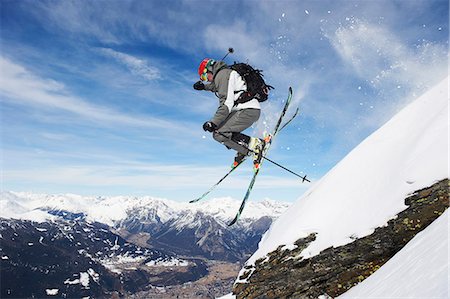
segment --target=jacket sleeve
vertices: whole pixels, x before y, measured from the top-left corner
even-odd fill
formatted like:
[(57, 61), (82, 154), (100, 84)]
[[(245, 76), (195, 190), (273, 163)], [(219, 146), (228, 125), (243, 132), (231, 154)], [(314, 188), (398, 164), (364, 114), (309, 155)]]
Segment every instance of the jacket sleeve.
[(205, 86), (205, 90), (207, 91), (216, 92), (217, 90), (217, 89), (214, 82), (212, 82), (208, 84), (203, 85)]
[(222, 84), (219, 86), (217, 91), (219, 95), (220, 104), (214, 116), (211, 120), (214, 124), (219, 125), (226, 119), (231, 112), (234, 105), (235, 98), (236, 96), (234, 92), (236, 90), (237, 80), (239, 75), (234, 70), (230, 74), (227, 84)]

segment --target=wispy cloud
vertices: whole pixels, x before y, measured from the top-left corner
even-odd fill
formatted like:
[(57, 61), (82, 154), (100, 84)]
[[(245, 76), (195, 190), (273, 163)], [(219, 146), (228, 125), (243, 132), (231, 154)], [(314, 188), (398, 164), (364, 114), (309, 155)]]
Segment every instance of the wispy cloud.
[(154, 117), (147, 115), (143, 116), (139, 115), (130, 115), (111, 108), (93, 104), (81, 98), (71, 94), (62, 83), (52, 80), (42, 78), (29, 71), (24, 67), (0, 56), (0, 67), (2, 70), (0, 80), (0, 93), (3, 97), (3, 100), (11, 99), (13, 104), (31, 105), (35, 108), (50, 108), (72, 113), (90, 122), (94, 122), (104, 125), (115, 125), (120, 124), (130, 126), (153, 128), (168, 130), (174, 130), (188, 134), (190, 125), (185, 123), (178, 123), (162, 118)]
[[(195, 1), (184, 1), (178, 2), (175, 9), (174, 4), (157, 1), (106, 1), (100, 0), (87, 2), (73, 1), (61, 1), (57, 2), (49, 1), (26, 1), (26, 8), (33, 7), (30, 11), (41, 22), (51, 24), (52, 31), (58, 31), (64, 34), (71, 33), (71, 38), (86, 40), (95, 40), (107, 45), (120, 45), (137, 41), (143, 42), (156, 41), (160, 44), (176, 49), (180, 49), (191, 52), (200, 47), (191, 41), (192, 36), (201, 36), (200, 30), (192, 30), (193, 26), (204, 27), (209, 23), (208, 18), (198, 18), (199, 9), (203, 11), (207, 8), (199, 8)], [(206, 11), (201, 14), (207, 15)]]
[[(69, 33), (74, 36), (93, 37), (102, 42), (116, 44), (121, 43), (120, 36), (116, 34), (117, 31), (112, 29), (117, 27), (116, 18), (119, 14), (115, 13), (114, 10), (109, 10), (102, 7), (106, 3), (102, 1), (94, 2), (64, 1), (52, 2), (54, 1), (41, 1), (37, 2), (31, 1), (24, 1), (20, 3), (30, 9), (30, 13), (34, 14), (36, 18), (46, 23), (56, 31), (61, 31), (66, 34)], [(110, 2), (109, 5), (114, 7), (114, 3)]]
[[(111, 194), (117, 194), (117, 190), (121, 190), (122, 194), (133, 194), (139, 189), (138, 193), (150, 195), (160, 192), (168, 194), (174, 191), (180, 192), (175, 199), (180, 200), (192, 199), (203, 192), (227, 171), (228, 166), (204, 165), (184, 163), (179, 164), (153, 163), (140, 160), (128, 160), (112, 155), (94, 155), (90, 157), (83, 157), (85, 163), (70, 161), (62, 161), (59, 156), (56, 163), (47, 162), (56, 158), (53, 152), (33, 152), (16, 150), (5, 152), (12, 159), (19, 159), (29, 161), (25, 164), (6, 167), (2, 174), (7, 181), (10, 189), (39, 191), (44, 193), (50, 183), (53, 190), (61, 190), (61, 192), (96, 193), (107, 194), (106, 190), (110, 190)], [(279, 169), (271, 170), (267, 167), (266, 174), (261, 176), (257, 184), (259, 189), (253, 198), (259, 198), (270, 197), (279, 190), (289, 188), (304, 189), (308, 185), (299, 185), (299, 180), (294, 177), (287, 177), (271, 176), (270, 173), (279, 173)], [(249, 176), (252, 172), (252, 165), (247, 164), (242, 167), (241, 171), (222, 183), (218, 191), (227, 193), (238, 198), (248, 185)]]
[(238, 55), (245, 55), (246, 58), (254, 61), (253, 63), (260, 61), (262, 57), (258, 58), (258, 54), (262, 54), (264, 50), (262, 42), (256, 34), (252, 34), (252, 32), (245, 22), (242, 21), (238, 21), (230, 25), (223, 25), (213, 24), (208, 26), (204, 31), (204, 35), (203, 42), (209, 51), (224, 51), (232, 45), (237, 51)]
[(146, 79), (152, 81), (152, 80), (161, 79), (161, 73), (158, 68), (149, 65), (145, 59), (140, 59), (131, 55), (119, 52), (109, 48), (99, 48), (99, 51), (106, 56), (113, 58), (120, 63), (126, 66), (133, 74), (141, 76)]

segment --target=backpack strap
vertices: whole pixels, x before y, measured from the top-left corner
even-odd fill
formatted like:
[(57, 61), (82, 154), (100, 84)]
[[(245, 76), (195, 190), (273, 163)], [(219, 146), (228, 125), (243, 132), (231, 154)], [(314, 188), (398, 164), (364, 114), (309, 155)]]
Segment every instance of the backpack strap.
[(227, 65), (223, 65), (222, 67), (217, 70), (213, 77), (213, 81), (214, 81), (219, 72), (224, 69), (228, 69), (229, 67)]

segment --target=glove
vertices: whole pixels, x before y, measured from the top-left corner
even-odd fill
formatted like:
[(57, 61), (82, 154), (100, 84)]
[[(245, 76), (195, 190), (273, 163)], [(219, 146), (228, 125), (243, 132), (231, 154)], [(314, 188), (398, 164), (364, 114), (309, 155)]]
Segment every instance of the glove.
[(217, 125), (216, 125), (210, 121), (208, 121), (203, 124), (203, 130), (205, 131), (212, 132), (216, 130), (217, 129)]
[(196, 82), (193, 86), (193, 88), (196, 90), (204, 90), (205, 88), (205, 86), (203, 82), (201, 81)]

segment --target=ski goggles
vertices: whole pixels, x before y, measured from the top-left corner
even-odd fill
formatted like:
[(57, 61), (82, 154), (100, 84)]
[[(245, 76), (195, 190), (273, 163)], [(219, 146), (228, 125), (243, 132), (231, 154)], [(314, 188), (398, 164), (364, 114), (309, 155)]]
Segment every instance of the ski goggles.
[(200, 78), (203, 81), (207, 81), (207, 74), (208, 70), (207, 68), (213, 64), (214, 64), (215, 61), (214, 60), (209, 58), (205, 58), (201, 63), (198, 71)]
[(200, 79), (203, 81), (207, 81), (207, 68), (205, 67), (201, 75), (200, 74)]

